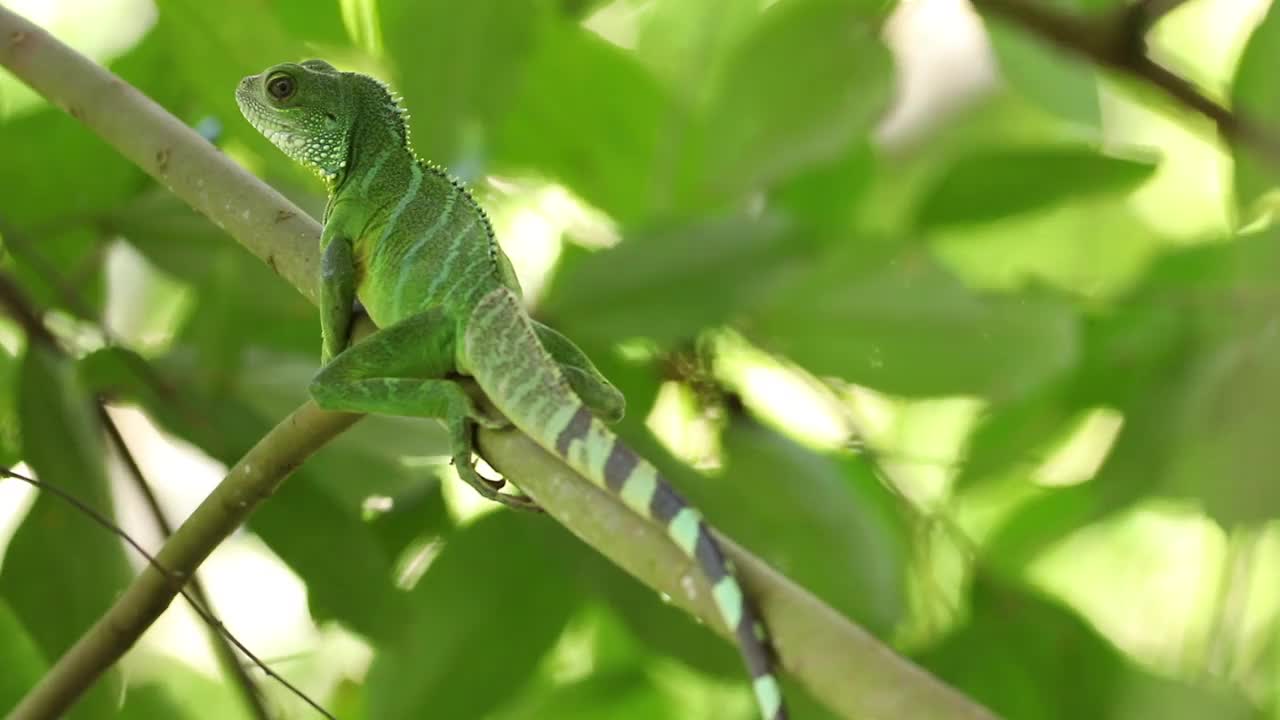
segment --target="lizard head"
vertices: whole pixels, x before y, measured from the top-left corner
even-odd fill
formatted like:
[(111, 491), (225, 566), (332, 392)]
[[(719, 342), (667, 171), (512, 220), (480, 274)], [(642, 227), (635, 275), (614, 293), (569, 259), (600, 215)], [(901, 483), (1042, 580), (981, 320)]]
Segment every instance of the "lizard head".
[(331, 180), (337, 177), (345, 167), (354, 112), (347, 76), (322, 60), (310, 60), (300, 63), (285, 63), (273, 66), (259, 74), (245, 77), (237, 88), (236, 99), (242, 113), (253, 126), (290, 157)]

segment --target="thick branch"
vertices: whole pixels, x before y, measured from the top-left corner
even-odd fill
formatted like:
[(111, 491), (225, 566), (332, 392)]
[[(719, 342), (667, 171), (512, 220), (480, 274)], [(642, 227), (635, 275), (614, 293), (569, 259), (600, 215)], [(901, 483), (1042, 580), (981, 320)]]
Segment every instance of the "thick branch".
[(1086, 16), (1060, 11), (1045, 3), (1028, 0), (971, 0), (972, 5), (982, 13), (998, 17), (1091, 62), (1137, 79), (1157, 89), (1182, 106), (1211, 120), (1226, 141), (1249, 148), (1276, 169), (1280, 169), (1280, 136), (1239, 111), (1230, 109), (1212, 99), (1188, 80), (1153, 60), (1147, 52), (1144, 36), (1152, 21), (1180, 4), (1169, 0), (1157, 0), (1148, 7), (1140, 3), (1109, 12)]
[[(0, 63), (77, 118), (187, 202), (207, 215), (314, 302), (319, 226), (273, 190), (240, 168), (146, 97), (104, 69), (84, 59), (30, 23), (0, 7)], [(726, 543), (773, 631), (785, 667), (821, 701), (850, 718), (920, 717), (991, 720), (990, 713), (898, 656), (817, 599), (735, 545)], [(568, 528), (658, 590), (680, 600), (715, 628), (719, 622), (702, 585), (691, 598), (680, 580), (690, 569), (666, 537), (633, 515), (616, 500), (557, 463), (530, 440), (520, 434), (482, 432), (479, 440), (486, 459), (514, 479)], [(308, 454), (354, 421), (355, 416), (324, 413), (309, 403), (266, 436), (175, 534), (158, 556), (166, 568), (189, 574), (216, 544), (241, 523), (264, 488), (273, 487)], [(125, 650), (170, 601), (176, 589), (149, 569), (55, 667), (21, 706), (63, 707), (91, 684)], [(26, 712), (11, 720), (52, 717)]]

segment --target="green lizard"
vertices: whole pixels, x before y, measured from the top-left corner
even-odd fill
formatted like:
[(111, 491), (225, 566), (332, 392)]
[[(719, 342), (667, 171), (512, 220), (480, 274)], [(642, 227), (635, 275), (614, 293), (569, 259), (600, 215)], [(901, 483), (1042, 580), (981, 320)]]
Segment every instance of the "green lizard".
[[(596, 484), (614, 492), (634, 511), (660, 525), (709, 580), (719, 612), (735, 636), (751, 675), (754, 692), (766, 720), (786, 718), (765, 627), (699, 512), (683, 500), (651, 464), (626, 447), (605, 424), (622, 416), (624, 399), (570, 340), (531, 319), (523, 308), (518, 281), (481, 207), (461, 184), (435, 165), (420, 160), (411, 147), (405, 112), (384, 84), (364, 74), (339, 71), (322, 60), (280, 64), (242, 80), (235, 95), (244, 117), (287, 155), (321, 175), (330, 193), (323, 221), (320, 290), (323, 365), (308, 389), (319, 406), (334, 410), (440, 418), (450, 434), (454, 464), (460, 476), (484, 496), (510, 505), (533, 506), (526, 497), (499, 492), (503, 482), (481, 478), (472, 465), (475, 426), (506, 427), (507, 421), (481, 413), (458, 380), (470, 375), (511, 423)], [(347, 348), (356, 299), (381, 329)]]

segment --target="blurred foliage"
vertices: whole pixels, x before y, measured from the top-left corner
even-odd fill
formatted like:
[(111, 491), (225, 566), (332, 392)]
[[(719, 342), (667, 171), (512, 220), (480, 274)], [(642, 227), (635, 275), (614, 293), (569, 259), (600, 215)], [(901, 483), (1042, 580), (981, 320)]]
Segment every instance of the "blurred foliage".
[[(1172, 501), (1228, 534), (1248, 532), (1269, 548), (1279, 513), (1280, 323), (1276, 238), (1267, 213), (1275, 170), (1245, 146), (1217, 149), (1192, 186), (1165, 168), (1213, 138), (1197, 129), (1146, 135), (1143, 123), (1183, 112), (1003, 25), (988, 27), (989, 57), (1000, 75), (890, 137), (875, 130), (910, 78), (885, 41), (890, 0), (377, 0), (171, 1), (120, 3), (119, 31), (139, 41), (104, 60), (115, 71), (312, 211), (321, 208), (320, 188), (240, 119), (230, 92), (240, 77), (282, 60), (316, 56), (383, 76), (406, 97), (418, 150), (476, 184), (518, 265), (540, 227), (556, 253), (534, 312), (580, 342), (630, 399), (620, 433), (661, 467), (728, 533), (829, 603), (1006, 718), (1280, 718), (1276, 595), (1258, 589), (1253, 610), (1206, 602), (1178, 628), (1116, 633), (1119, 614), (1085, 616), (1080, 598), (1100, 587), (1132, 606), (1133, 577), (1077, 568), (1078, 592), (1048, 593), (1042, 559), (1077, 535)], [(753, 708), (732, 650), (547, 521), (500, 511), (474, 518), (447, 499), (442, 434), (430, 422), (370, 418), (319, 454), (252, 518), (248, 529), (301, 579), (314, 622), (351, 633), (373, 651), (366, 672), (318, 653), (297, 669), (342, 718), (752, 718)], [(315, 311), (267, 269), (57, 109), (25, 97), (0, 74), (9, 110), (0, 121), (0, 267), (62, 342), (59, 353), (0, 318), (0, 454), (109, 513), (116, 504), (93, 401), (134, 406), (170, 435), (229, 465), (302, 398), (319, 353)], [(12, 703), (109, 603), (131, 575), (123, 548), (66, 506), (42, 495), (21, 518), (0, 570), (0, 710)], [(240, 717), (232, 690), (180, 662), (135, 677), (111, 676), (72, 717)], [(1242, 46), (1235, 76), (1219, 78), (1236, 105), (1280, 128), (1280, 11), (1272, 6)], [(1170, 232), (1167, 217), (1183, 218), (1180, 198), (1208, 193), (1239, 212), (1240, 228), (1198, 217), (1191, 232)], [(1209, 597), (1243, 576), (1206, 566), (1180, 589)], [(1256, 588), (1276, 587), (1277, 573), (1258, 562), (1243, 572)], [(284, 717), (310, 717), (305, 707), (271, 689)], [(1062, 8), (1096, 12), (1118, 2), (1075, 0)], [(829, 717), (799, 695), (797, 718)], [(1174, 48), (1188, 62), (1218, 46)], [(941, 411), (959, 396), (973, 412)], [(1119, 419), (1099, 434), (1098, 416)]]

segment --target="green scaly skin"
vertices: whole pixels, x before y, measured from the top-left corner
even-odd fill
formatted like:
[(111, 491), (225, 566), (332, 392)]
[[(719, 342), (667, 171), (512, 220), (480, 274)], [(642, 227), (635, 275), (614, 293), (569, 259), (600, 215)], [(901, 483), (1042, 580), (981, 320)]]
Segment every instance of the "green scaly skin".
[[(461, 376), (471, 376), (510, 422), (591, 481), (617, 494), (635, 512), (664, 528), (674, 542), (694, 560), (713, 588), (715, 602), (727, 626), (733, 629), (765, 720), (786, 719), (765, 627), (699, 512), (682, 499), (651, 464), (626, 447), (605, 424), (621, 418), (625, 400), (570, 340), (529, 318), (522, 306), (519, 285), (482, 209), (464, 187), (441, 169), (417, 158), (409, 142), (405, 113), (384, 84), (364, 74), (338, 71), (322, 60), (280, 64), (242, 81), (235, 96), (245, 117), (286, 154), (324, 177), (330, 193), (323, 224), (321, 286), (322, 368), (309, 387), (314, 400), (325, 409), (438, 418), (448, 427), (458, 474), (485, 496), (510, 505), (532, 507), (526, 497), (497, 492), (502, 482), (483, 479), (474, 471), (472, 439), (476, 425), (503, 427), (506, 421), (481, 414), (458, 382)], [(381, 330), (347, 348), (356, 299)]]

